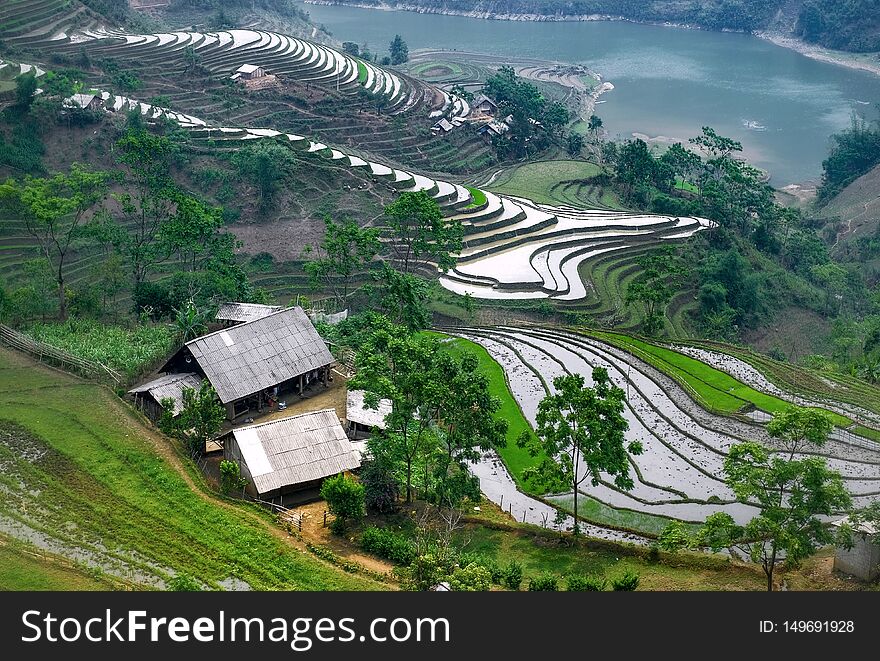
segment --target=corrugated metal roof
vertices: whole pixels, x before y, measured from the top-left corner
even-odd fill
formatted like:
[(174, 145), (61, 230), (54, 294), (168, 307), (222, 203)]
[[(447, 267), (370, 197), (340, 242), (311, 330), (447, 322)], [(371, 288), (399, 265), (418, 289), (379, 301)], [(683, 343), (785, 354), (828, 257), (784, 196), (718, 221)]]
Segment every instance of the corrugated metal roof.
[(200, 388), (202, 379), (198, 374), (190, 373), (172, 374), (161, 377), (132, 389), (128, 393), (142, 393), (147, 392), (160, 404), (164, 398), (173, 398), (175, 403), (174, 415), (178, 414), (183, 408), (183, 390), (188, 387), (196, 390)]
[(347, 420), (363, 425), (383, 429), (386, 427), (385, 420), (386, 416), (392, 411), (392, 402), (386, 398), (379, 401), (379, 405), (377, 410), (369, 409), (364, 406), (364, 399), (365, 391), (361, 390), (349, 390), (347, 394), (347, 401), (346, 416)]
[(227, 302), (221, 306), (215, 318), (219, 321), (227, 321), (243, 323), (256, 320), (285, 309), (280, 306), (275, 306), (256, 304), (233, 302)]
[(192, 340), (185, 345), (204, 372), (224, 404), (255, 393), (318, 368), (332, 364), (334, 360), (326, 345), (302, 309), (296, 307), (281, 310), (256, 320), (245, 323)]
[(233, 430), (232, 434), (253, 479), (256, 490), (261, 494), (270, 492), (280, 488), (320, 479), (360, 467), (360, 454), (352, 445), (332, 408), (319, 411), (301, 414)]

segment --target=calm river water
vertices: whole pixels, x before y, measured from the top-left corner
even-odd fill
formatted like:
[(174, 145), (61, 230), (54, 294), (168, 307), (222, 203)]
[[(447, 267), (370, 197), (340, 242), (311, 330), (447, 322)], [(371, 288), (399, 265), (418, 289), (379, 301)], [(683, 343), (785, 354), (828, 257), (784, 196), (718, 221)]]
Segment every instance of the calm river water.
[(749, 35), (613, 22), (556, 23), (493, 21), (458, 17), (303, 4), (316, 23), (323, 23), (338, 39), (370, 44), (373, 50), (384, 50), (395, 34), (401, 34), (411, 49), (435, 48), (583, 63), (614, 84), (615, 89), (603, 96), (597, 110), (611, 136), (629, 137), (634, 133), (685, 141), (707, 124), (743, 143), (747, 157), (757, 166), (769, 171), (776, 187), (818, 179), (831, 134), (848, 126), (852, 112), (871, 117), (876, 116), (875, 104), (880, 102), (880, 76), (813, 60)]

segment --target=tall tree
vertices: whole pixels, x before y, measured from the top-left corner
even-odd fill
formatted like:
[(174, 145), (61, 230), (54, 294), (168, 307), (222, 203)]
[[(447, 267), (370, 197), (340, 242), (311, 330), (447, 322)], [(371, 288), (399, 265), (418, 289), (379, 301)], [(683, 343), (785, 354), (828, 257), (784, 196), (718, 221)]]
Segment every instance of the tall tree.
[(173, 216), (175, 209), (174, 201), (179, 192), (172, 177), (173, 165), (179, 152), (179, 146), (168, 137), (152, 134), (142, 127), (130, 128), (117, 143), (119, 151), (119, 161), (126, 169), (124, 180), (125, 191), (114, 196), (118, 202), (122, 224), (131, 229), (119, 236), (118, 249), (128, 262), (136, 289), (143, 283), (154, 266), (168, 258), (167, 247), (161, 241), (161, 233), (166, 222)]
[(206, 443), (214, 437), (220, 430), (226, 415), (225, 409), (220, 402), (214, 389), (207, 380), (203, 380), (198, 390), (186, 387), (183, 391), (183, 404), (182, 409), (178, 416), (177, 428), (181, 439), (185, 440), (193, 456), (200, 454), (205, 450)]
[(197, 270), (200, 258), (205, 258), (208, 254), (218, 230), (223, 226), (222, 210), (208, 205), (197, 198), (178, 190), (173, 198), (174, 212), (165, 221), (160, 228), (158, 238), (167, 253), (177, 255), (183, 270), (193, 272)]
[(291, 149), (278, 143), (263, 141), (236, 151), (232, 158), (232, 162), (237, 168), (240, 174), (255, 183), (258, 193), (258, 207), (263, 212), (271, 210), (275, 206), (276, 198), (280, 185), (292, 174), (296, 167), (296, 157)]
[(818, 409), (797, 407), (792, 407), (787, 410), (776, 414), (767, 426), (767, 430), (770, 436), (778, 440), (789, 454), (789, 460), (793, 459), (795, 454), (806, 445), (816, 448), (824, 446), (833, 428), (833, 424), (828, 414)]
[(546, 396), (538, 406), (536, 437), (526, 430), (518, 440), (518, 446), (527, 448), (532, 456), (545, 456), (539, 464), (524, 470), (523, 477), (538, 486), (553, 490), (572, 489), (574, 501), (575, 534), (579, 533), (578, 495), (580, 486), (588, 479), (594, 486), (600, 484), (602, 472), (613, 479), (616, 487), (628, 491), (635, 485), (629, 475), (630, 455), (640, 455), (643, 450), (641, 443), (634, 441), (627, 443), (625, 437), (628, 424), (623, 415), (625, 403), (625, 392), (612, 383), (606, 369), (597, 367), (592, 372), (593, 387), (586, 387), (584, 376), (577, 374), (558, 376), (553, 381), (554, 393)]
[(436, 417), (442, 451), (439, 456), (435, 470), (437, 503), (442, 506), (457, 507), (465, 496), (477, 501), (479, 497), (479, 482), (468, 470), (467, 464), (478, 460), (484, 451), (501, 448), (506, 445), (507, 421), (495, 417), (502, 403), (490, 393), (488, 377), (480, 371), (478, 358), (471, 352), (457, 358), (443, 351), (437, 346), (433, 375), (442, 386), (437, 394)]
[(106, 197), (108, 174), (101, 172), (94, 172), (79, 164), (72, 164), (69, 174), (60, 173), (50, 178), (35, 178), (28, 176), (21, 182), (10, 179), (0, 186), (0, 202), (10, 207), (25, 223), (28, 233), (36, 239), (43, 255), (52, 266), (57, 289), (59, 320), (67, 319), (67, 297), (65, 285), (66, 263), (76, 240), (84, 235), (84, 225)]
[(329, 215), (324, 218), (326, 231), (320, 245), (322, 256), (305, 263), (304, 267), (314, 284), (324, 282), (331, 287), (340, 306), (344, 307), (348, 305), (349, 290), (353, 276), (364, 269), (377, 255), (381, 246), (378, 236), (380, 231), (375, 228), (362, 228), (354, 221), (349, 218), (337, 223)]
[(819, 517), (832, 515), (850, 509), (851, 498), (839, 473), (829, 469), (823, 459), (815, 457), (798, 460), (786, 460), (775, 455), (759, 443), (749, 442), (733, 446), (724, 462), (724, 471), (727, 481), (739, 500), (756, 504), (761, 512), (744, 526), (739, 526), (727, 512), (718, 512), (708, 517), (697, 536), (696, 545), (718, 550), (728, 548), (733, 552), (738, 551), (761, 565), (766, 577), (768, 591), (772, 591), (774, 572), (781, 561), (795, 567), (819, 547), (834, 541), (834, 535)]
[(391, 412), (385, 417), (386, 437), (382, 442), (393, 446), (390, 455), (402, 461), (405, 472), (406, 502), (413, 500), (413, 472), (416, 460), (434, 439), (432, 429), (439, 389), (444, 385), (437, 378), (434, 368), (437, 351), (437, 342), (427, 337), (411, 335), (406, 329), (392, 324), (386, 319), (378, 318), (375, 323), (378, 327), (356, 355), (356, 376), (348, 383), (351, 389), (365, 390), (365, 406), (376, 409), (381, 399), (391, 400)]
[(675, 246), (666, 245), (639, 258), (638, 261), (641, 271), (627, 287), (625, 301), (628, 305), (639, 303), (644, 306), (645, 317), (642, 323), (642, 331), (648, 335), (657, 335), (663, 328), (663, 319), (667, 305), (679, 290), (688, 272), (688, 267)]
[(429, 295), (429, 287), (427, 281), (422, 278), (412, 274), (397, 271), (386, 263), (382, 262), (379, 272), (373, 276), (379, 281), (378, 290), (378, 309), (395, 323), (403, 326), (411, 331), (421, 330), (431, 326), (431, 313), (427, 306)]
[(409, 273), (419, 260), (431, 260), (444, 272), (453, 267), (462, 246), (463, 228), (460, 221), (451, 221), (444, 218), (437, 202), (424, 191), (405, 192), (385, 208), (384, 216), (389, 232), (396, 262), (404, 273)]
[(392, 65), (402, 64), (408, 61), (409, 57), (408, 47), (406, 43), (400, 35), (395, 35), (389, 47), (390, 57), (390, 61)]

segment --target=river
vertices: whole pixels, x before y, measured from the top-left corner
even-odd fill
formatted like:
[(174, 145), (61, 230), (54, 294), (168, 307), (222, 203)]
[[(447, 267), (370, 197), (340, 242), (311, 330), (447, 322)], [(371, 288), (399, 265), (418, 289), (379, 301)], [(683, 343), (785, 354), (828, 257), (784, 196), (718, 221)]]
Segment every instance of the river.
[(530, 22), (485, 20), (455, 16), (382, 11), (338, 6), (302, 5), (316, 23), (325, 25), (337, 39), (369, 44), (374, 51), (384, 50), (395, 34), (401, 34), (412, 50), (423, 48), (458, 50), (513, 57), (517, 56), (585, 64), (616, 86), (614, 90), (604, 95), (596, 110), (611, 137), (630, 138), (635, 132), (654, 138), (685, 141), (707, 125), (743, 143), (745, 156), (755, 165), (769, 172), (774, 186), (818, 181), (832, 134), (848, 126), (853, 112), (870, 117), (876, 116), (875, 104), (880, 102), (880, 76), (816, 60), (750, 35), (618, 22)]

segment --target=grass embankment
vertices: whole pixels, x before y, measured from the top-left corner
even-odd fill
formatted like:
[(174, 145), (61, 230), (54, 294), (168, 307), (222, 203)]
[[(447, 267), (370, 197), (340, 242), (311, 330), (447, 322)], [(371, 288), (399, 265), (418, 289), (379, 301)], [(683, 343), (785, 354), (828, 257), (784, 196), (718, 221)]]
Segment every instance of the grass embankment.
[(25, 331), (32, 338), (63, 350), (78, 357), (103, 364), (131, 379), (139, 375), (147, 367), (166, 357), (175, 347), (177, 332), (170, 325), (138, 325), (132, 328), (108, 325), (91, 320), (71, 320), (61, 323), (39, 323), (33, 325)]
[(469, 192), (471, 196), (471, 203), (464, 208), (469, 208), (480, 207), (487, 204), (487, 195), (480, 189), (468, 186), (464, 186)]
[(602, 173), (601, 168), (597, 165), (583, 161), (556, 160), (530, 163), (502, 173), (489, 188), (494, 191), (510, 195), (527, 198), (536, 202), (547, 204), (572, 203), (568, 198), (564, 200), (554, 193), (562, 183), (589, 179)]
[[(581, 493), (578, 499), (578, 513), (584, 520), (602, 523), (622, 530), (639, 531), (657, 537), (672, 520), (674, 518), (648, 514), (629, 509), (612, 507)], [(558, 505), (566, 511), (572, 512), (574, 508), (572, 495), (548, 497), (548, 501)], [(694, 532), (698, 531), (699, 525), (685, 523)]]
[[(759, 566), (730, 561), (724, 556), (693, 553), (688, 552), (672, 555), (661, 552), (652, 556), (649, 549), (584, 538), (577, 540), (557, 533), (519, 524), (475, 523), (470, 516), (469, 521), (456, 535), (456, 542), (466, 550), (494, 559), (501, 567), (514, 560), (522, 564), (524, 572), (523, 590), (531, 578), (548, 571), (561, 576), (581, 574), (612, 577), (628, 569), (640, 575), (639, 591), (721, 591), (766, 590), (766, 580)], [(831, 573), (830, 551), (824, 550), (806, 561), (800, 569), (785, 571), (784, 576), (791, 590), (844, 590), (877, 589), (839, 578)], [(483, 509), (487, 515), (492, 506), (487, 503)]]
[(366, 83), (368, 76), (368, 71), (366, 65), (361, 61), (357, 59), (358, 75), (358, 83), (362, 84)]
[[(750, 405), (772, 414), (787, 410), (793, 406), (790, 402), (758, 391), (744, 384), (728, 374), (700, 361), (673, 350), (662, 347), (625, 335), (610, 332), (588, 331), (587, 334), (631, 353), (673, 378), (680, 384), (706, 409), (721, 414), (735, 413)], [(830, 411), (826, 411), (836, 426), (845, 428), (853, 424), (848, 418)]]
[(134, 572), (138, 583), (156, 583), (181, 572), (194, 577), (208, 587), (219, 588), (230, 578), (256, 589), (365, 589), (382, 587), (377, 582), (330, 567), (295, 546), (264, 511), (254, 506), (221, 500), (208, 490), (199, 472), (187, 461), (182, 460), (166, 439), (142, 424), (138, 416), (105, 388), (46, 368), (21, 355), (0, 348), (0, 458), (4, 496), (0, 504), (0, 514), (50, 538), (66, 549), (83, 549), (106, 559), (107, 572), (120, 565)]

